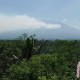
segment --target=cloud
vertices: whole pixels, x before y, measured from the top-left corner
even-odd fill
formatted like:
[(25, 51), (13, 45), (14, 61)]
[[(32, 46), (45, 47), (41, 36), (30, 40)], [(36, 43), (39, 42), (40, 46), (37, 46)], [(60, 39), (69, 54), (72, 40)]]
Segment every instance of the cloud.
[(63, 23), (67, 22), (67, 19), (63, 19)]
[(74, 29), (79, 29), (80, 31), (80, 21), (76, 19), (63, 19), (62, 23), (69, 25), (71, 27), (76, 28)]
[(25, 28), (23, 29), (32, 28), (41, 28), (54, 29), (60, 28), (62, 26), (59, 24), (53, 24), (42, 21), (35, 18), (30, 17), (26, 15), (18, 15), (12, 16), (4, 15), (0, 15), (0, 32), (10, 31), (11, 30), (21, 29)]

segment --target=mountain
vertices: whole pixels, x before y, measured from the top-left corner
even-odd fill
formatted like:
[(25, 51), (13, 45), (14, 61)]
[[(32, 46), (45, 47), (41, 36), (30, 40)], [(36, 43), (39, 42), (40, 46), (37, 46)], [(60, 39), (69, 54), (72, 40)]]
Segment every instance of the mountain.
[(54, 29), (40, 28), (33, 28), (29, 29), (31, 28), (25, 29), (19, 29), (14, 31), (10, 31), (3, 33), (0, 34), (0, 39), (12, 39), (19, 38), (17, 37), (24, 33), (28, 33), (29, 35), (36, 34), (36, 38), (41, 39), (52, 39), (50, 40), (55, 39), (80, 39), (80, 30), (73, 28), (65, 24), (59, 23), (57, 24), (61, 24), (61, 28)]

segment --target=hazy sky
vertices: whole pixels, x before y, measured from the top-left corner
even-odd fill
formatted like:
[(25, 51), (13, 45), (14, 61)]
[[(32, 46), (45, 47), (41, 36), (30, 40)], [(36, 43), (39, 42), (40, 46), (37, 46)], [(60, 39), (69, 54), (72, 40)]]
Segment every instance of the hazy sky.
[(7, 30), (22, 28), (28, 27), (33, 28), (31, 27), (37, 28), (41, 27), (52, 28), (59, 28), (60, 26), (59, 24), (55, 24), (47, 23), (48, 22), (59, 22), (67, 24), (71, 26), (72, 27), (79, 28), (80, 24), (80, 0), (0, 0), (0, 32), (9, 31)]

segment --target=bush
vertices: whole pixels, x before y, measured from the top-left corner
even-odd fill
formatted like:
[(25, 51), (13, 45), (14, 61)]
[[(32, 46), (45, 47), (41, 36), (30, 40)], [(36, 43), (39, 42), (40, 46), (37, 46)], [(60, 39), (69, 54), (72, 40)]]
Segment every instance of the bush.
[[(57, 60), (56, 56), (48, 54), (45, 55), (45, 54), (41, 55), (36, 55), (32, 57), (29, 61), (24, 60), (18, 65), (15, 64), (10, 67), (9, 72), (10, 70), (8, 78), (4, 79), (7, 80), (9, 77), (9, 79), (14, 80), (39, 80), (37, 79), (42, 80), (45, 79), (43, 80), (49, 79), (53, 74), (54, 76), (55, 69), (54, 71), (55, 64), (56, 58)], [(39, 77), (42, 76), (44, 77)]]
[(40, 55), (34, 55), (30, 60), (26, 61), (27, 60), (22, 60), (18, 65), (16, 64), (12, 65), (9, 70), (9, 74), (8, 77), (7, 77), (3, 80), (8, 80), (6, 79), (13, 80), (74, 80), (76, 79), (75, 74), (76, 76), (75, 71), (76, 68), (73, 67), (75, 67), (74, 65), (76, 64), (72, 65), (73, 62), (71, 61), (66, 60), (66, 57), (64, 55), (50, 54), (42, 54)]

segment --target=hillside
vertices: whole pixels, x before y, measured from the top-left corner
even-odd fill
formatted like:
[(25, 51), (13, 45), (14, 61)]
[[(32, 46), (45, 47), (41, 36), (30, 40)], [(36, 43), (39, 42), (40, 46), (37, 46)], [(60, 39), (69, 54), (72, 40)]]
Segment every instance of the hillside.
[(27, 28), (23, 29), (17, 29), (19, 30), (5, 32), (0, 34), (0, 39), (13, 39), (24, 33), (28, 33), (29, 35), (36, 34), (36, 38), (39, 39), (51, 39), (49, 40), (58, 39), (63, 39), (61, 40), (68, 39), (80, 39), (79, 35), (80, 37), (80, 30), (79, 30), (75, 28), (73, 28), (67, 25), (60, 23), (56, 23), (61, 25), (61, 27), (60, 28), (54, 29), (50, 28), (52, 29), (42, 28), (29, 28), (25, 29)]

